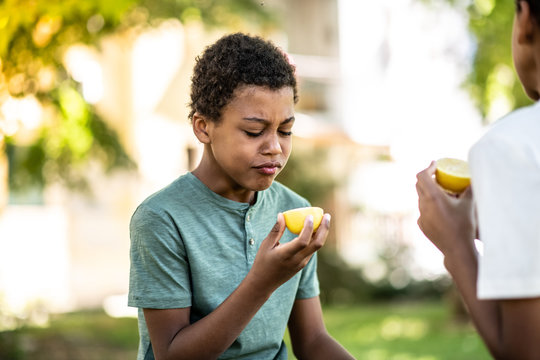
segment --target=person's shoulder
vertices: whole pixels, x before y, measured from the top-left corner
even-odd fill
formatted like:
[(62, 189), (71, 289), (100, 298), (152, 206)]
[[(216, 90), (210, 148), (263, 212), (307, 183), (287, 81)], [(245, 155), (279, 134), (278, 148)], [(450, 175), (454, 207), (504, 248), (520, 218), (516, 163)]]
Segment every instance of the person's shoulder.
[(189, 185), (190, 181), (188, 174), (179, 177), (167, 185), (148, 196), (135, 208), (130, 220), (130, 229), (140, 231), (145, 228), (162, 227), (165, 223), (169, 223), (174, 216), (179, 213), (181, 214), (187, 211), (184, 207), (185, 202), (190, 200), (186, 200), (186, 193), (193, 193), (190, 189)]
[(529, 131), (536, 129), (540, 129), (540, 102), (517, 109), (511, 112), (494, 123), (488, 131), (485, 136), (486, 137), (504, 135), (509, 135), (514, 136), (520, 133), (529, 133)]
[(528, 144), (531, 140), (536, 144), (540, 130), (540, 103), (536, 103), (513, 111), (492, 124), (487, 131), (474, 145), (471, 149), (471, 152), (479, 151), (485, 147), (489, 147), (495, 144), (501, 145), (516, 146)]
[(186, 192), (188, 186), (190, 182), (188, 174), (184, 174), (186, 175), (182, 175), (167, 185), (151, 194), (142, 201), (138, 207), (139, 208), (143, 208), (152, 209), (158, 211), (163, 208), (167, 207), (169, 203), (177, 201), (183, 197), (183, 193)]

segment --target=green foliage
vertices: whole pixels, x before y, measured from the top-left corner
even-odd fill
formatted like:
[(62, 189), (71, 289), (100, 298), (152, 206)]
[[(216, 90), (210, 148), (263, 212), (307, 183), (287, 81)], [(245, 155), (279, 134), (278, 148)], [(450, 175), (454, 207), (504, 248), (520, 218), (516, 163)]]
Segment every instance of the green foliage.
[[(451, 283), (448, 278), (443, 276), (438, 279), (430, 280), (417, 280), (411, 279), (403, 286), (398, 288), (390, 282), (388, 276), (378, 281), (374, 282), (366, 280), (363, 269), (351, 267), (336, 253), (330, 249), (325, 247), (318, 252), (318, 275), (321, 292), (320, 296), (322, 304), (329, 305), (338, 305), (355, 304), (361, 302), (368, 302), (393, 301), (405, 299), (409, 301), (420, 301), (440, 299), (446, 295), (451, 287)], [(398, 256), (393, 256), (386, 260), (386, 265), (393, 269), (392, 263), (395, 263)], [(403, 266), (398, 269), (404, 270)]]
[(252, 23), (257, 24), (262, 27), (270, 27), (274, 26), (277, 20), (274, 14), (264, 5), (264, 1), (250, 0), (163, 0), (159, 1), (151, 0), (141, 0), (139, 6), (147, 10), (153, 17), (157, 18), (178, 17), (182, 22), (199, 21), (211, 26), (220, 26), (234, 28), (243, 23)]
[(15, 332), (0, 332), (0, 358), (4, 359), (17, 360), (24, 358), (24, 354), (19, 343), (20, 340)]
[[(89, 43), (96, 40), (105, 32), (112, 30), (119, 25), (126, 12), (135, 5), (136, 0), (117, 0), (113, 1), (99, 0), (88, 1), (64, 0), (6, 0), (0, 6), (0, 29), (0, 57), (7, 60), (8, 68), (17, 68), (21, 69), (28, 66), (31, 59), (26, 56), (30, 53), (39, 52), (39, 56), (47, 60), (51, 60), (59, 55), (56, 51), (59, 48), (76, 42)], [(94, 16), (101, 18), (99, 22)], [(93, 22), (97, 23), (92, 27)]]
[(45, 183), (62, 182), (70, 188), (81, 190), (89, 190), (89, 186), (86, 180), (84, 167), (89, 159), (98, 159), (107, 172), (119, 168), (132, 169), (135, 165), (122, 146), (116, 133), (93, 110), (84, 100), (78, 91), (74, 82), (66, 80), (63, 84), (49, 93), (47, 100), (55, 111), (55, 116), (43, 125), (36, 140), (27, 145), (18, 145), (15, 137), (7, 137), (7, 149), (10, 167), (9, 176), (11, 191), (16, 192), (23, 192), (30, 188), (41, 188)]
[(513, 20), (515, 12), (515, 6), (514, 1), (500, 0), (417, 0), (427, 4), (446, 3), (468, 15), (468, 28), (476, 43), (476, 49), (468, 77), (464, 81), (464, 86), (468, 91), (486, 121), (496, 120), (490, 117), (490, 113), (497, 103), (503, 101), (513, 108), (517, 108), (532, 103), (524, 91), (514, 70), (511, 49), (511, 39)]
[[(52, 181), (62, 181), (70, 187), (87, 188), (82, 164), (95, 157), (95, 153), (108, 152), (113, 159), (121, 158), (126, 161), (117, 161), (114, 165), (131, 167), (133, 164), (123, 149), (118, 137), (96, 113), (94, 108), (85, 102), (79, 91), (79, 84), (72, 79), (64, 65), (62, 58), (67, 47), (76, 43), (96, 44), (100, 37), (120, 26), (123, 16), (134, 4), (134, 0), (108, 1), (14, 1), (8, 0), (0, 4), (0, 59), (1, 63), (0, 86), (0, 98), (35, 96), (49, 115), (42, 126), (34, 132), (31, 140), (20, 141), (17, 133), (7, 138), (8, 153), (10, 161), (10, 186), (13, 191), (22, 191), (30, 187), (39, 188)], [(96, 127), (103, 130), (94, 133)]]
[(351, 268), (340, 256), (330, 249), (323, 248), (318, 253), (318, 275), (321, 291), (320, 298), (322, 303), (326, 305), (341, 304), (350, 304), (371, 299), (370, 298), (369, 290), (372, 289), (371, 285), (365, 281), (360, 270)]
[[(530, 99), (525, 94), (515, 72), (509, 70), (513, 68), (511, 49), (511, 39), (513, 19), (515, 11), (514, 1), (486, 1), (492, 6), (479, 6), (485, 1), (476, 1), (469, 8), (469, 25), (470, 29), (477, 39), (478, 48), (474, 58), (473, 69), (468, 79), (471, 92), (475, 97), (479, 107), (486, 116), (498, 97), (505, 98), (509, 101), (513, 108), (520, 107), (531, 103)], [(511, 74), (506, 75), (506, 69)]]

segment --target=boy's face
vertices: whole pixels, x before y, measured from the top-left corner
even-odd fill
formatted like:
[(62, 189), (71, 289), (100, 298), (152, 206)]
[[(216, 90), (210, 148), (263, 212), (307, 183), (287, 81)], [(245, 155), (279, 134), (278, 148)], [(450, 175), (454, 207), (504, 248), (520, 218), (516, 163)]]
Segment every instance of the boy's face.
[(514, 19), (512, 34), (512, 52), (513, 60), (516, 71), (525, 91), (530, 98), (536, 101), (540, 98), (540, 85), (538, 82), (539, 77), (538, 73), (540, 70), (537, 63), (540, 50), (540, 41), (538, 38), (540, 34), (540, 30), (537, 24), (533, 19), (528, 3), (522, 1), (520, 10), (516, 12)]
[(225, 191), (237, 192), (242, 190), (257, 191), (268, 188), (286, 163), (290, 155), (292, 143), (292, 128), (294, 121), (294, 96), (292, 87), (285, 87), (278, 90), (273, 90), (263, 87), (250, 85), (237, 88), (230, 103), (223, 108), (220, 121), (216, 123), (210, 122), (207, 129), (210, 141), (208, 145), (215, 160), (214, 182), (226, 187)]

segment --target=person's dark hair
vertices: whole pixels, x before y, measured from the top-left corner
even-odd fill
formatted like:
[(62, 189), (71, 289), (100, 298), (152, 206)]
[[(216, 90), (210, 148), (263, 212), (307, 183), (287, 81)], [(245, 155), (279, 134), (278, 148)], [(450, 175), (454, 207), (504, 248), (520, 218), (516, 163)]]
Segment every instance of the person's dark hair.
[(531, 14), (536, 21), (539, 26), (540, 24), (540, 0), (515, 0), (516, 8), (517, 12), (521, 11), (521, 2), (524, 1), (528, 3), (529, 5), (530, 10)]
[(205, 49), (201, 56), (197, 57), (192, 78), (191, 89), (191, 98), (189, 119), (192, 120), (195, 112), (197, 112), (213, 121), (219, 121), (222, 108), (232, 100), (234, 90), (243, 85), (254, 85), (261, 86), (276, 90), (289, 86), (293, 89), (295, 104), (298, 99), (295, 69), (284, 52), (272, 43), (257, 36), (251, 36), (240, 33), (235, 33), (223, 37), (213, 44)]

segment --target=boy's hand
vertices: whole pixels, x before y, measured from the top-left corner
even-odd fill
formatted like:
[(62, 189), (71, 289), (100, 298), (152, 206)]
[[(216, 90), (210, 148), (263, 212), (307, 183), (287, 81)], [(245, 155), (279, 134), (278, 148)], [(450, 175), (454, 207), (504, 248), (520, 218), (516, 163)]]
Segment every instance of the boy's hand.
[(443, 191), (435, 182), (434, 177), (436, 167), (436, 163), (432, 162), (429, 167), (417, 174), (417, 179), (416, 190), (417, 188), (420, 215), (418, 222), (419, 227), (430, 240), (436, 246), (446, 255), (450, 252), (460, 251), (464, 247), (461, 245), (471, 246), (476, 236), (476, 224), (474, 203), (470, 186), (462, 193), (456, 196), (452, 196)]
[(283, 244), (279, 242), (286, 228), (283, 215), (279, 212), (277, 221), (270, 233), (261, 244), (250, 273), (253, 277), (254, 283), (263, 290), (268, 290), (273, 291), (296, 274), (299, 271), (305, 267), (314, 253), (324, 245), (328, 234), (330, 223), (330, 214), (325, 214), (317, 232), (313, 233), (313, 216), (306, 217), (303, 228), (299, 236), (287, 243)]

